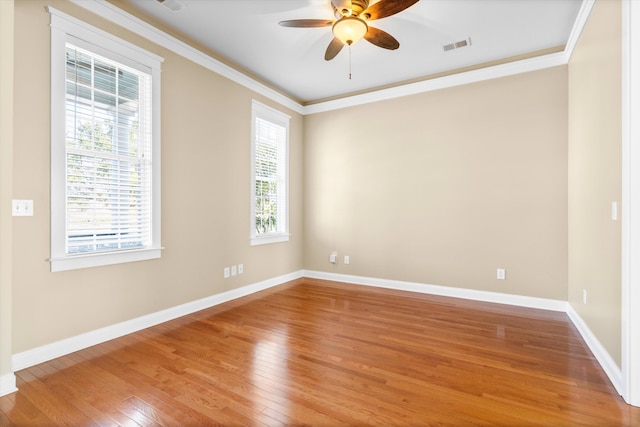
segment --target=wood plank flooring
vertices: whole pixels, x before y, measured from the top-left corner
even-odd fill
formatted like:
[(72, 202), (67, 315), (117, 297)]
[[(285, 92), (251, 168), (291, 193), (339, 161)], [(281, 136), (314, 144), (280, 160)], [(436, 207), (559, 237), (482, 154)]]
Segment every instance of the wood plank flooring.
[(200, 426), (219, 425), (278, 426), (282, 425), (471, 426), (640, 426), (640, 408), (628, 406), (619, 396), (565, 314), (307, 279), (300, 280), (233, 301), (17, 372), (19, 392), (0, 398), (0, 426)]

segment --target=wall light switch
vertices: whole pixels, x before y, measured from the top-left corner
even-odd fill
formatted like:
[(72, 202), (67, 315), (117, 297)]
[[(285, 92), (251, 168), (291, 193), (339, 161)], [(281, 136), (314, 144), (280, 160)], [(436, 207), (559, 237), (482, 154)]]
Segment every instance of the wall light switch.
[(234, 264), (231, 268), (231, 276), (236, 276), (237, 274), (237, 266), (235, 265)]
[(505, 280), (506, 278), (506, 273), (505, 269), (497, 269), (497, 279), (501, 280)]
[(617, 221), (618, 217), (618, 209), (617, 202), (612, 202), (611, 207), (611, 218), (613, 221)]
[(230, 271), (229, 267), (225, 267), (224, 270), (224, 278), (229, 278), (230, 276)]

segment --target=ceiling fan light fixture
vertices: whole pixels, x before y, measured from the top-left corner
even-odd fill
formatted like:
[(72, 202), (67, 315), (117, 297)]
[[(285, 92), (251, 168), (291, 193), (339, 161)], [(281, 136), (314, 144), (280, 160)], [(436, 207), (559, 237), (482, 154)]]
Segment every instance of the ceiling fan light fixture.
[(367, 24), (360, 18), (352, 16), (344, 16), (334, 23), (332, 30), (335, 37), (347, 45), (351, 45), (364, 37), (368, 30)]

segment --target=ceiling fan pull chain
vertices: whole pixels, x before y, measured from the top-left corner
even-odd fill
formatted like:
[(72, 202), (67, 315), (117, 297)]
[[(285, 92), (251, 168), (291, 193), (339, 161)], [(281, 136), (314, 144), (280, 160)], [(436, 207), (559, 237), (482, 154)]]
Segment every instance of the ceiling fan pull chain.
[(352, 69), (351, 52), (351, 44), (348, 45), (349, 51), (349, 80), (353, 79), (352, 78)]

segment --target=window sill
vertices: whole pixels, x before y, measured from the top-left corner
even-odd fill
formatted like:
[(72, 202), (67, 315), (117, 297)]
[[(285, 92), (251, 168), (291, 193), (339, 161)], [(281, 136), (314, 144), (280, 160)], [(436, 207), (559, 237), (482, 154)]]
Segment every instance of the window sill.
[(260, 236), (253, 236), (250, 241), (251, 246), (267, 244), (283, 242), (288, 241), (290, 234), (286, 233), (280, 233), (278, 234), (272, 234)]
[(51, 258), (51, 272), (55, 272), (109, 265), (160, 258), (162, 248), (149, 248), (143, 249), (101, 253), (73, 255), (57, 258)]

